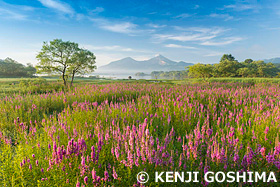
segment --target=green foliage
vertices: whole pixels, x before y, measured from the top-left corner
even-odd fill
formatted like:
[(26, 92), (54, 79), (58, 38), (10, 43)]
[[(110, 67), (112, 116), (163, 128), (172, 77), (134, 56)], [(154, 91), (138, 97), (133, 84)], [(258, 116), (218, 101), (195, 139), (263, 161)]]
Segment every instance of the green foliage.
[(176, 80), (180, 79), (187, 78), (188, 74), (187, 71), (153, 71), (151, 74), (152, 77), (157, 79), (158, 78), (171, 79)]
[(213, 73), (213, 66), (208, 64), (207, 65), (205, 64), (201, 64), (199, 63), (189, 67), (189, 75), (190, 77), (199, 78), (203, 78), (205, 80), (211, 77), (212, 77)]
[(214, 75), (218, 77), (236, 77), (237, 75), (237, 71), (241, 66), (241, 65), (238, 61), (234, 60), (224, 59), (226, 60), (220, 61), (220, 63), (214, 65), (215, 70), (215, 74)]
[(243, 62), (246, 64), (249, 64), (253, 62), (253, 60), (251, 59), (247, 59)]
[(239, 62), (230, 54), (224, 54), (219, 63), (212, 65), (195, 64), (195, 65), (189, 67), (190, 75), (192, 77), (206, 79), (204, 78), (215, 77), (276, 77), (280, 71), (280, 69), (273, 64), (271, 63), (264, 63), (264, 61), (254, 61), (251, 59), (247, 59), (243, 62)]
[(225, 54), (221, 57), (220, 62), (227, 61), (235, 61), (235, 58), (230, 54)]
[(87, 50), (80, 48), (78, 44), (73, 42), (67, 41), (66, 42), (59, 39), (54, 40), (49, 42), (44, 42), (41, 50), (36, 57), (38, 59), (39, 63), (37, 67), (39, 73), (58, 74), (62, 77), (64, 85), (66, 86), (68, 77), (71, 77), (71, 86), (74, 79), (75, 74), (82, 74), (92, 72), (95, 68), (96, 70), (95, 61), (96, 58), (93, 53)]
[(57, 90), (62, 90), (62, 85), (58, 84), (52, 84), (46, 81), (48, 80), (41, 78), (34, 78), (32, 79), (24, 79), (20, 80), (19, 84), (20, 90), (21, 92), (26, 93), (40, 93), (51, 92), (52, 90), (59, 91)]
[(36, 72), (36, 68), (35, 68), (30, 64), (29, 64), (26, 66), (25, 66), (10, 58), (6, 58), (5, 60), (0, 60), (0, 77), (32, 77)]
[(148, 75), (143, 72), (138, 72), (134, 74), (136, 75), (134, 76), (143, 76)]

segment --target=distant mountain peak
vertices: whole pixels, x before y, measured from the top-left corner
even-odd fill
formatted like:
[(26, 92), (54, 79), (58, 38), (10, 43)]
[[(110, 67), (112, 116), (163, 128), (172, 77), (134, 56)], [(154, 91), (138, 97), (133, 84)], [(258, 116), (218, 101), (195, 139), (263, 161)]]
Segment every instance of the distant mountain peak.
[(154, 58), (161, 59), (167, 59), (167, 58), (160, 54), (158, 54), (154, 56)]
[(157, 54), (153, 57), (164, 57), (160, 54)]
[(149, 60), (154, 59), (161, 61), (172, 61), (170, 60), (164, 56), (163, 56), (159, 54), (157, 55), (153, 58), (152, 58)]
[(127, 57), (123, 59), (130, 59), (134, 60), (134, 59), (130, 57)]
[(185, 66), (194, 65), (191, 63), (186, 63), (182, 61), (178, 62), (173, 61), (167, 58), (160, 54), (156, 54), (153, 58), (147, 60), (139, 61), (136, 60), (130, 57), (125, 58), (117, 61), (112, 62), (106, 65), (99, 68), (99, 70), (104, 71), (113, 71), (138, 72), (146, 72), (144, 73), (155, 71), (168, 71), (185, 70)]
[(277, 58), (265, 59), (264, 60), (265, 64), (266, 63), (270, 62), (278, 64), (276, 63), (280, 63), (280, 57), (275, 57)]

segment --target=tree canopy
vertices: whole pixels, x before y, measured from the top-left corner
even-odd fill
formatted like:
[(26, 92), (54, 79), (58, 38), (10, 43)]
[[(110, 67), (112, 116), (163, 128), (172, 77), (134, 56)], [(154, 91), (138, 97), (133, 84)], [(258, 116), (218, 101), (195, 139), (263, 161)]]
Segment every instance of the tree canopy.
[(65, 86), (67, 85), (67, 79), (71, 77), (71, 84), (72, 86), (75, 75), (80, 74), (90, 73), (96, 69), (95, 62), (96, 57), (91, 51), (84, 49), (80, 48), (78, 44), (74, 42), (67, 41), (63, 41), (60, 39), (55, 39), (49, 42), (44, 42), (41, 50), (36, 57), (39, 62), (36, 67), (39, 73), (50, 73), (62, 75), (62, 79)]
[(24, 65), (10, 58), (7, 58), (3, 60), (0, 60), (0, 77), (32, 77), (36, 72), (36, 68), (34, 68), (31, 64), (27, 64), (27, 66)]
[(254, 61), (251, 59), (247, 59), (243, 62), (239, 62), (230, 54), (224, 54), (221, 59), (219, 63), (213, 65), (207, 64), (208, 65), (198, 63), (192, 66), (189, 66), (189, 76), (192, 77), (201, 78), (205, 79), (213, 76), (214, 77), (274, 77), (278, 75), (280, 71), (280, 69), (277, 67), (272, 63), (266, 63), (263, 61)]
[(199, 63), (189, 67), (189, 76), (192, 77), (199, 78), (203, 78), (205, 80), (208, 78), (212, 77), (213, 71), (213, 66), (209, 64), (203, 64)]
[(187, 73), (188, 75), (187, 71), (153, 71), (152, 73), (151, 71), (151, 76), (156, 79), (158, 78), (173, 79), (180, 79), (187, 78)]

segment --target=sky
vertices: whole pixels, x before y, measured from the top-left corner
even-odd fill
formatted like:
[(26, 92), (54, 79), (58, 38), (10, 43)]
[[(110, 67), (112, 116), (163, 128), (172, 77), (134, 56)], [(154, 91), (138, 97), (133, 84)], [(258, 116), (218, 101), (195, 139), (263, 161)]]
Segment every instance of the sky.
[(131, 57), (137, 60), (145, 60), (160, 54), (172, 60), (196, 63), (217, 63), (223, 54), (232, 54), (239, 62), (251, 57), (255, 60), (280, 57), (280, 1), (273, 0), (165, 0), (37, 0), (0, 0), (0, 59), (11, 58), (25, 64), (30, 63), (37, 64), (36, 55), (40, 50), (44, 41), (50, 41), (56, 38), (77, 43), (82, 47), (88, 49), (94, 53), (96, 57), (97, 67), (122, 58)]

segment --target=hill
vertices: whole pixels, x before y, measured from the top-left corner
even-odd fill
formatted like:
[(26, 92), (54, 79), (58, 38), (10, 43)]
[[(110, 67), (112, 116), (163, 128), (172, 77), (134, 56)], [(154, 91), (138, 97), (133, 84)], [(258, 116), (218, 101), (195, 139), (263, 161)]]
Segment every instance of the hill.
[(98, 70), (100, 72), (112, 71), (123, 72), (127, 72), (131, 73), (136, 72), (142, 72), (149, 73), (153, 71), (176, 71), (185, 70), (186, 65), (187, 66), (194, 65), (191, 63), (187, 63), (182, 61), (178, 62), (173, 61), (161, 55), (158, 55), (150, 59), (142, 61), (138, 61), (130, 57), (125, 58), (117, 61), (114, 61), (106, 65), (99, 67)]
[(277, 58), (265, 59), (264, 60), (265, 63), (271, 62), (275, 64), (280, 63), (280, 59), (278, 56)]

